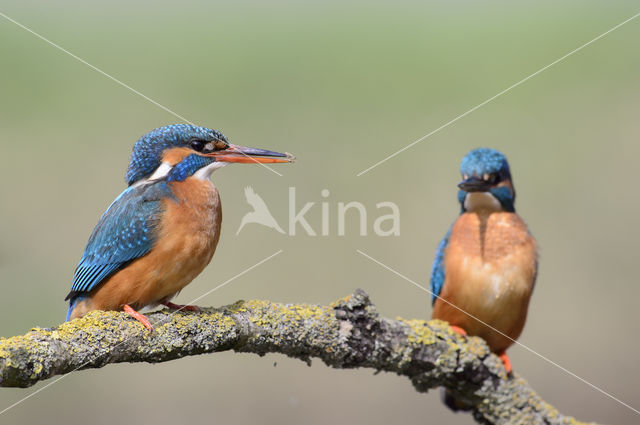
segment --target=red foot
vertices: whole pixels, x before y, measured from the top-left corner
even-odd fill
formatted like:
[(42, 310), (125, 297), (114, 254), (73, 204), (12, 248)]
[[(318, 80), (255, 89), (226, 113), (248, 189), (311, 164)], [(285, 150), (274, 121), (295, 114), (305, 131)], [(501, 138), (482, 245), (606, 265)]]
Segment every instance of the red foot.
[(123, 311), (125, 312), (137, 320), (143, 325), (150, 331), (153, 331), (153, 327), (146, 316), (140, 313), (135, 310), (130, 306), (126, 303), (123, 307)]
[(461, 335), (466, 337), (467, 335), (466, 331), (462, 328), (454, 325), (450, 325), (451, 329), (455, 332)]
[(512, 367), (511, 362), (509, 358), (506, 354), (504, 351), (498, 355), (500, 359), (503, 363), (508, 375), (512, 374)]
[(171, 309), (177, 310), (196, 311), (196, 312), (200, 311), (200, 307), (193, 305), (181, 305), (166, 301), (168, 302), (166, 302), (161, 303)]

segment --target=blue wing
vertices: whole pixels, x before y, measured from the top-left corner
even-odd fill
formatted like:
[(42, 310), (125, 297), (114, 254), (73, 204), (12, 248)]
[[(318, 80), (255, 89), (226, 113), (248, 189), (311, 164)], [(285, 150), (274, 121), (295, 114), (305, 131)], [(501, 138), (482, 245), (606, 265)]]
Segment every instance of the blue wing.
[(445, 280), (445, 275), (444, 258), (446, 249), (448, 245), (451, 232), (451, 227), (441, 241), (438, 246), (431, 273), (430, 288), (432, 295), (432, 306), (440, 294)]
[(148, 253), (155, 243), (157, 235), (157, 229), (163, 210), (162, 199), (174, 196), (165, 181), (146, 185), (130, 187), (120, 194), (101, 217), (90, 237), (82, 257), (75, 271), (72, 287), (67, 299), (74, 297), (81, 293), (86, 293), (95, 288), (105, 279), (134, 260)]

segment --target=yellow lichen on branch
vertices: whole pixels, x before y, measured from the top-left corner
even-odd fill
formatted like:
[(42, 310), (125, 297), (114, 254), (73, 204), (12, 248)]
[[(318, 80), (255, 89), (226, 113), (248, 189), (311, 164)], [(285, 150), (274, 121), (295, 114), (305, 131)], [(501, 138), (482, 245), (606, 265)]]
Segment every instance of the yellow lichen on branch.
[(507, 376), (500, 360), (490, 352), (482, 339), (461, 337), (444, 322), (385, 318), (380, 316), (366, 294), (359, 289), (353, 294), (327, 306), (273, 303), (269, 301), (242, 301), (220, 308), (206, 308), (199, 312), (172, 312), (164, 310), (147, 315), (154, 325), (154, 332), (149, 332), (139, 323), (123, 313), (94, 311), (83, 318), (64, 323), (55, 328), (36, 328), (24, 335), (0, 339), (0, 387), (27, 387), (47, 378), (81, 369), (98, 368), (111, 363), (128, 362), (163, 362), (191, 355), (231, 350), (256, 354), (279, 353), (309, 362), (315, 357), (334, 368), (366, 367), (407, 376), (418, 391), (424, 392), (437, 387), (445, 386), (456, 396), (473, 406), (472, 413), (477, 422), (495, 424), (518, 423), (562, 424), (579, 423), (574, 419), (563, 415), (543, 400), (517, 375)]

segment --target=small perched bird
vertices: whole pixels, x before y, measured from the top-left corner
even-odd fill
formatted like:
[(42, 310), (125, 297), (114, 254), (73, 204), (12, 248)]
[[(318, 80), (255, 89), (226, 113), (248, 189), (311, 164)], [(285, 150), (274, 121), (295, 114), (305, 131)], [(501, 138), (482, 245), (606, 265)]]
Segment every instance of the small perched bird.
[(508, 162), (505, 156), (496, 150), (485, 148), (471, 150), (462, 160), (460, 169), (463, 180), (459, 185), (458, 198), (461, 208), (460, 214), (439, 245), (431, 273), (431, 286), (433, 310), (432, 318), (447, 321), (457, 332), (483, 338), (493, 352), (499, 355), (509, 373), (513, 370), (505, 350), (514, 343), (521, 333), (525, 323), (529, 301), (537, 275), (537, 245), (525, 223), (514, 210), (515, 192)]
[(198, 310), (196, 306), (183, 306), (171, 303), (171, 299), (200, 273), (211, 260), (219, 240), (222, 214), (219, 193), (210, 180), (211, 172), (230, 163), (280, 163), (291, 162), (295, 159), (289, 154), (239, 146), (230, 144), (224, 135), (216, 130), (185, 124), (177, 124), (158, 128), (141, 137), (134, 146), (125, 178), (128, 186), (113, 202), (101, 217), (90, 237), (82, 257), (75, 271), (71, 290), (65, 299), (69, 301), (67, 320), (81, 317), (91, 310), (123, 310), (138, 320), (150, 331), (152, 326), (146, 317), (136, 311), (146, 306), (162, 304), (175, 309)]

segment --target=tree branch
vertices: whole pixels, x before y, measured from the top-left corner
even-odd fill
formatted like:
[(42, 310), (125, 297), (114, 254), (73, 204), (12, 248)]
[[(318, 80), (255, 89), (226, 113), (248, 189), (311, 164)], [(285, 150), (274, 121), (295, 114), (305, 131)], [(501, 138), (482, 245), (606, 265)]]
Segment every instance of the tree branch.
[(508, 378), (499, 359), (490, 353), (484, 341), (478, 338), (464, 338), (453, 332), (446, 323), (439, 321), (393, 319), (381, 318), (365, 292), (356, 289), (356, 293), (327, 306), (273, 303), (268, 301), (242, 301), (220, 308), (207, 308), (197, 313), (160, 311), (148, 315), (156, 329), (151, 333), (124, 313), (95, 311), (80, 319), (65, 323), (55, 328), (35, 328), (25, 335), (0, 340), (0, 387), (27, 387), (47, 378), (81, 369), (99, 368), (111, 363), (128, 362), (162, 362), (192, 355), (230, 350), (256, 354), (281, 353), (310, 363), (311, 356), (319, 358), (327, 365), (336, 368), (367, 367), (408, 377), (418, 392), (444, 385), (458, 398), (474, 406), (472, 413), (477, 422), (491, 424), (521, 423), (536, 424), (579, 424), (576, 420), (561, 414), (537, 395), (524, 380), (516, 375)]

